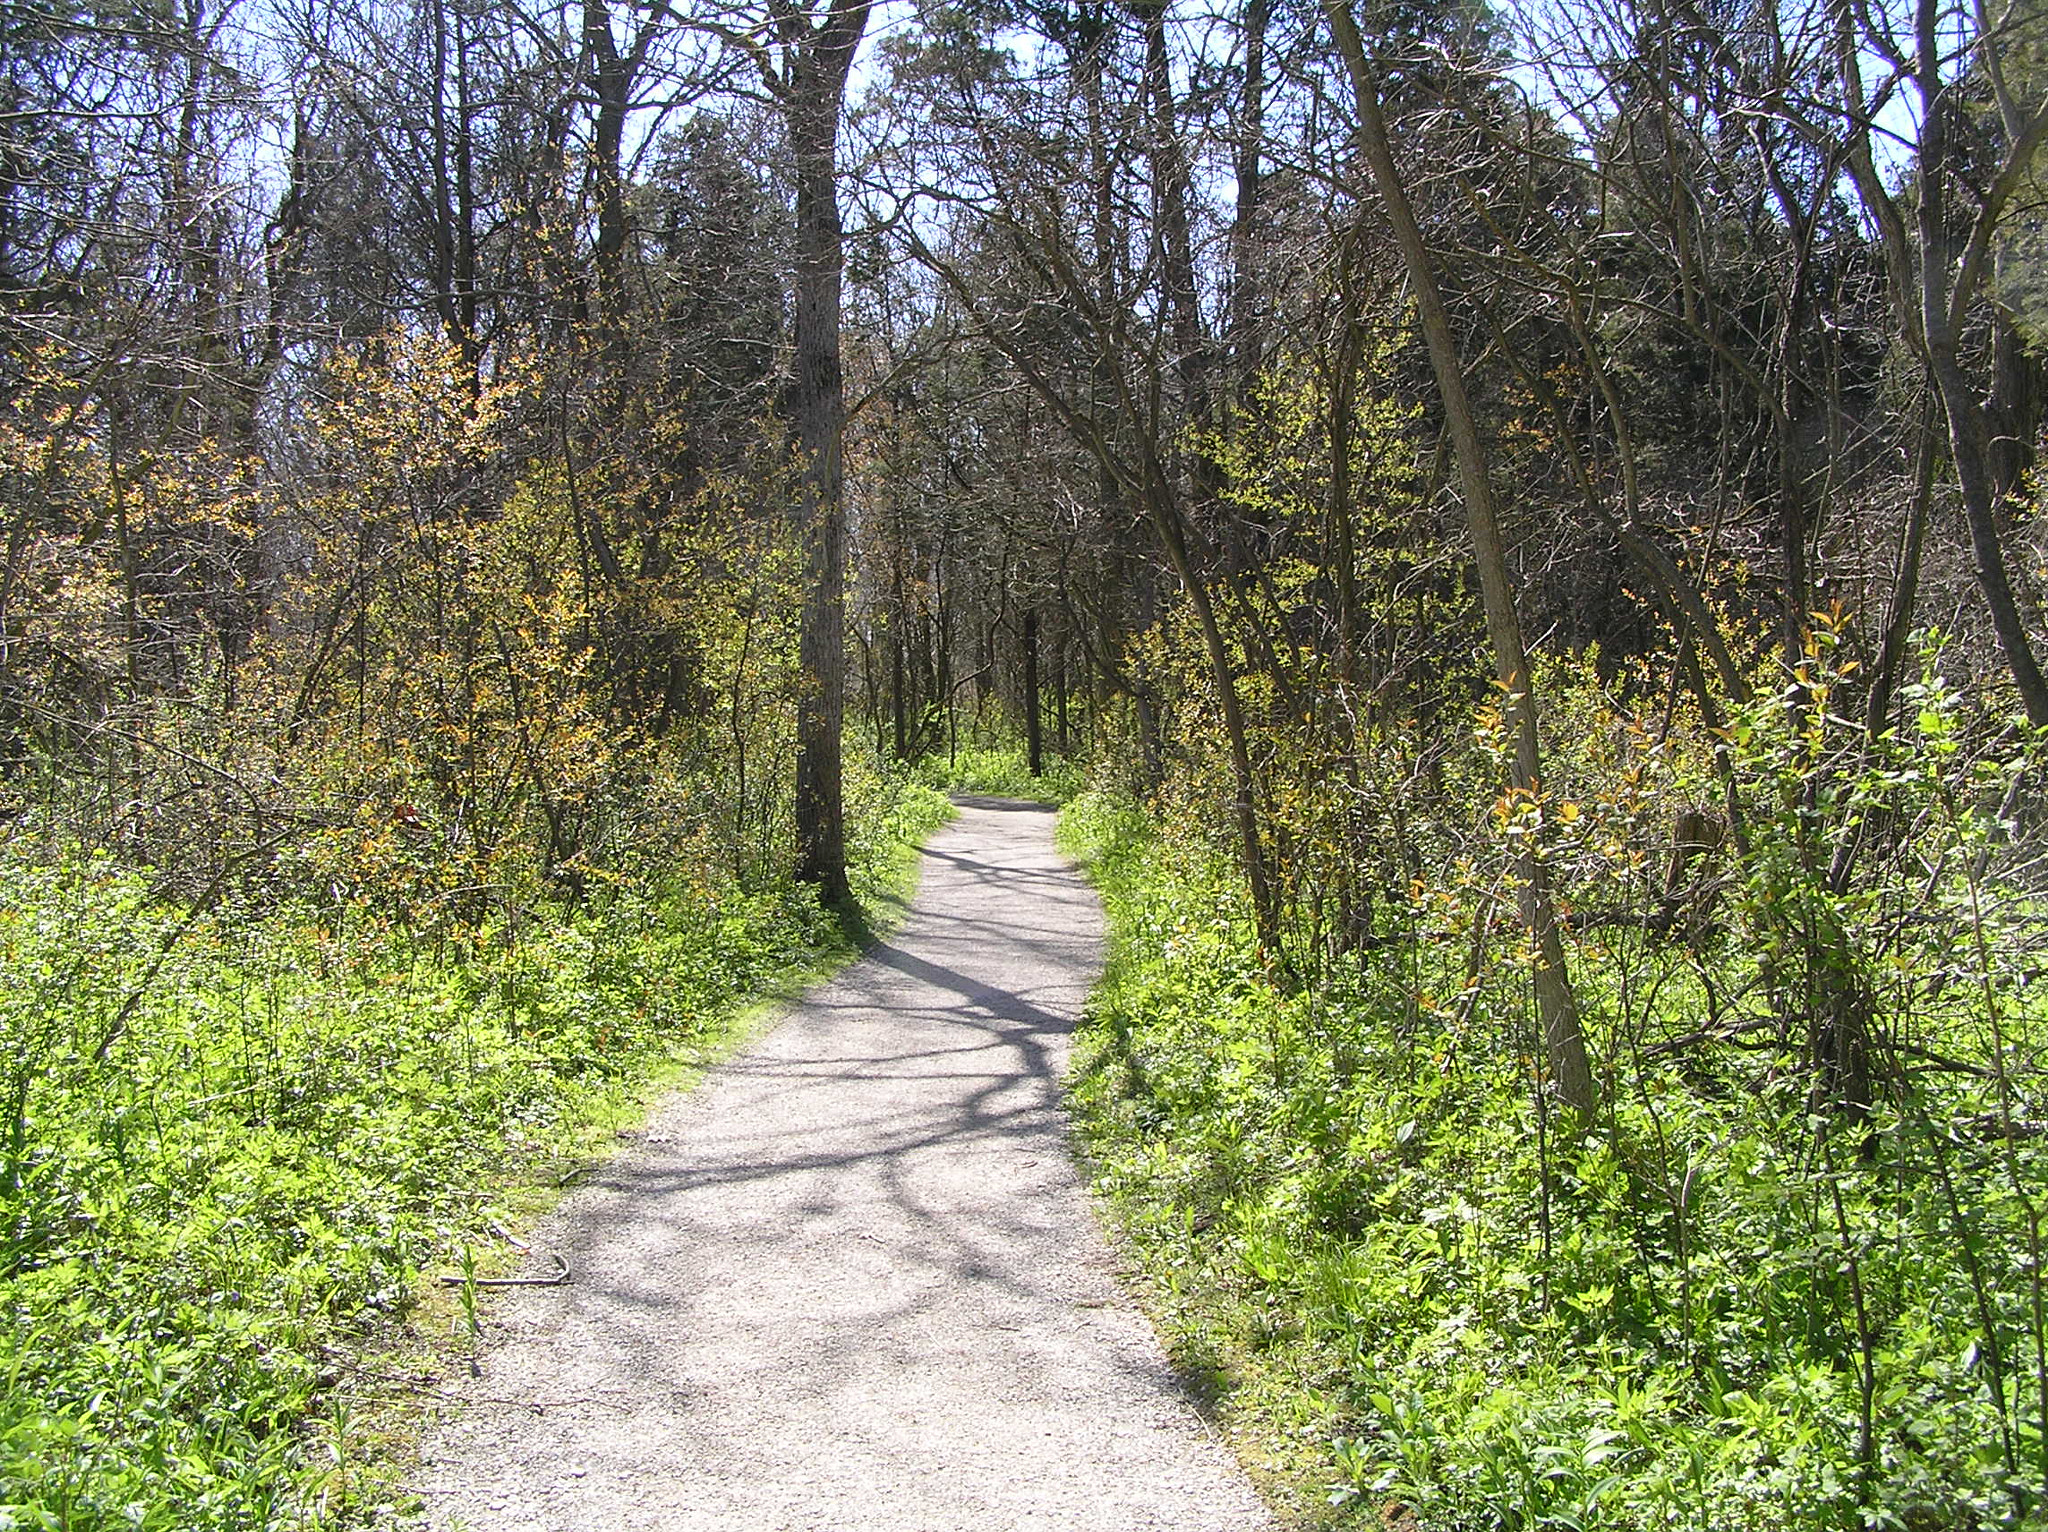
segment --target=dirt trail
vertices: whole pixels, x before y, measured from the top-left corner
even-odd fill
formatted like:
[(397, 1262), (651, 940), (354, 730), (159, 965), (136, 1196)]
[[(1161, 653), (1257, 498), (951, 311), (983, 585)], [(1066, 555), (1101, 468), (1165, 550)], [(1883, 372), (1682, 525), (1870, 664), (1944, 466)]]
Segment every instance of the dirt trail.
[(1072, 1025), (1099, 966), (1100, 918), (1095, 897), (1052, 849), (1049, 812), (980, 799), (926, 849), (922, 891), (895, 939), (808, 996), (748, 1053), (658, 1111), (643, 1138), (537, 1232), (536, 1248), (563, 1250), (576, 1275), (572, 1286), (512, 1290), (493, 1306), (482, 1375), (450, 1391), (418, 1481), (433, 1526), (487, 1532), (1046, 1532), (1267, 1529), (1271, 1524), (1228, 1452), (1211, 1437), (1175, 1382), (1146, 1322), (1122, 1294), (1072, 1161), (1056, 1093)]

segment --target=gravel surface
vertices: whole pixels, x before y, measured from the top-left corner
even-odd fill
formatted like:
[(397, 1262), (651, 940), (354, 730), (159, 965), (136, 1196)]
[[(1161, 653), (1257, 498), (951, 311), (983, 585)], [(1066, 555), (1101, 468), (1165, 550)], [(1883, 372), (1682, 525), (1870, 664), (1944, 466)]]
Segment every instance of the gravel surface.
[(658, 1110), (643, 1135), (534, 1235), (536, 1253), (560, 1249), (575, 1273), (567, 1287), (513, 1289), (492, 1300), (481, 1374), (450, 1387), (417, 1481), (432, 1527), (490, 1532), (814, 1532), (1044, 1532), (1265, 1529), (1273, 1525), (1227, 1450), (1212, 1437), (1176, 1382), (1146, 1321), (1125, 1296), (1072, 1159), (1057, 1089), (1072, 1027), (1099, 965), (1101, 921), (1093, 894), (1051, 847), (1051, 813), (1035, 806), (976, 799), (925, 850), (922, 892), (895, 938), (811, 994), (749, 1052)]

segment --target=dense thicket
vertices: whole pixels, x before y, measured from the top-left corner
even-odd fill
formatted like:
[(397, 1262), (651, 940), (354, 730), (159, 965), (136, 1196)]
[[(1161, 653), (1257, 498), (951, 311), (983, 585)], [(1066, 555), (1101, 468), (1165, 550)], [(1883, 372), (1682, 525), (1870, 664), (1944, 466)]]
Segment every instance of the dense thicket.
[[(1123, 932), (1081, 1087), (1102, 1157), (1186, 1343), (1218, 1371), (1285, 1483), (1331, 1486), (1330, 1516), (1428, 1526), (2003, 1526), (2048, 1516), (2048, 1357), (2039, 942), (2041, 293), (2048, 42), (2037, 6), (1338, 4), (976, 3), (922, 12), (673, 5), (81, 6), (0, 0), (0, 754), (11, 957), (43, 975), (6, 1017), (16, 1070), (5, 1164), (16, 1353), (120, 1257), (89, 1164), (171, 1156), (179, 1117), (248, 1090), (247, 1131), (288, 1118), (287, 1074), (404, 1094), (310, 1022), (289, 1046), (247, 1018), (312, 1012), (275, 957), (351, 940), (369, 978), (431, 945), (451, 1016), (520, 1015), (475, 1056), (583, 1068), (619, 1026), (521, 990), (521, 941), (564, 931), (646, 952), (805, 927), (813, 888), (842, 909), (887, 839), (905, 767), (978, 772), (1008, 743), (1029, 775), (1088, 769), (1073, 832), (1101, 865)], [(64, 1461), (81, 1508), (139, 1496), (232, 1523), (288, 1514), (287, 1467), (151, 1468), (135, 1443), (210, 1440), (170, 1386), (65, 1438), (22, 1426), (16, 1462)], [(138, 933), (100, 986), (50, 932), (102, 907)], [(23, 1384), (50, 1420), (90, 1399), (90, 1369)], [(305, 1410), (310, 1385), (235, 1426), (246, 1445)], [(407, 1270), (431, 1187), (375, 1269)], [(242, 996), (233, 1012), (169, 999), (173, 980)], [(384, 1279), (305, 1300), (339, 1314)]]

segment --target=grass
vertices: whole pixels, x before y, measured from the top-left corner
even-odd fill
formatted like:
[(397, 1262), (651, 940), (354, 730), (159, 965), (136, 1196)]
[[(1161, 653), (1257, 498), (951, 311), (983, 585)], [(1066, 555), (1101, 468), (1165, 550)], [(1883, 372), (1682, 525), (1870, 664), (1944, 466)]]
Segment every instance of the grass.
[[(843, 927), (791, 890), (750, 895), (699, 883), (604, 891), (577, 908), (505, 904), (469, 924), (422, 931), (365, 905), (224, 905), (199, 914), (155, 901), (141, 876), (104, 861), (47, 864), (15, 855), (0, 870), (0, 960), (12, 978), (0, 1001), (6, 1111), (0, 1132), (0, 1525), (43, 1528), (250, 1529), (358, 1524), (397, 1514), (390, 1471), (403, 1459), (406, 1381), (463, 1345), (433, 1272), (502, 1267), (509, 1249), (493, 1230), (518, 1228), (556, 1196), (564, 1173), (601, 1155), (650, 1098), (727, 1049), (777, 997), (851, 954)], [(906, 894), (907, 846), (945, 815), (937, 794), (910, 787), (869, 827), (859, 884), (878, 908)], [(403, 1323), (425, 1354), (403, 1357)]]
[(1046, 753), (1040, 774), (1033, 776), (1029, 769), (1027, 752), (1021, 744), (998, 743), (965, 745), (950, 756), (934, 754), (918, 764), (919, 777), (929, 785), (948, 792), (986, 795), (1063, 804), (1084, 789), (1085, 769), (1079, 761)]

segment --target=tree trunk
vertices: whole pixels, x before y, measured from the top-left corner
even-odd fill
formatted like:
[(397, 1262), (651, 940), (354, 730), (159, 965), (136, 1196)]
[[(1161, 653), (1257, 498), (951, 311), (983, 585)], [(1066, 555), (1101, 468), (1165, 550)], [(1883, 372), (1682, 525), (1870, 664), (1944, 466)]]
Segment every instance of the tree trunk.
[(1261, 952), (1284, 966), (1285, 957), (1281, 942), (1278, 901), (1259, 824), (1248, 736), (1229, 648), (1207, 587), (1194, 571), (1181, 518), (1164, 481), (1164, 465), (1153, 464), (1147, 499), (1148, 514), (1201, 625), (1230, 751), (1235, 801), (1233, 807), (1250, 896), (1256, 936)]
[(1270, 0), (1245, 0), (1241, 31), (1245, 53), (1242, 99), (1235, 158), (1236, 200), (1231, 235), (1232, 286), (1230, 295), (1229, 352), (1232, 385), (1241, 398), (1250, 389), (1263, 362), (1261, 254), (1263, 201), (1262, 162), (1265, 107), (1265, 34), (1270, 20)]
[[(2029, 722), (2038, 727), (2048, 725), (2048, 682), (2037, 663), (2007, 568), (1990, 468), (1990, 440), (1982, 405), (1965, 380), (1944, 315), (1928, 333), (1928, 364), (1947, 418), (1952, 454), (1970, 537), (1975, 571), (1989, 609), (1994, 632), (2007, 661)], [(1928, 304), (1929, 318), (1938, 303)]]
[(891, 722), (894, 759), (900, 762), (907, 758), (907, 731), (904, 629), (908, 621), (904, 585), (903, 554), (899, 527), (891, 551), (891, 604), (887, 612), (891, 659)]
[(1163, 0), (1144, 0), (1136, 9), (1145, 26), (1147, 87), (1153, 116), (1149, 147), (1157, 238), (1160, 242), (1162, 286), (1174, 354), (1171, 362), (1182, 386), (1187, 417), (1201, 426), (1210, 419), (1208, 388), (1208, 348), (1203, 329), (1195, 271), (1189, 207), (1189, 172), (1180, 141), (1166, 28), (1167, 7)]
[(633, 69), (620, 55), (612, 31), (612, 19), (604, 0), (586, 0), (583, 22), (584, 45), (588, 59), (588, 85), (595, 103), (592, 133), (592, 174), (596, 182), (597, 224), (592, 253), (597, 272), (600, 314), (609, 322), (617, 317), (620, 304), (621, 270), (626, 244), (626, 203), (622, 156)]
[(1055, 683), (1055, 748), (1062, 757), (1070, 756), (1071, 748), (1069, 730), (1069, 695), (1066, 650), (1066, 644), (1064, 639), (1056, 648)]
[[(1917, 178), (1919, 250), (1915, 280), (1918, 324), (1928, 370), (1945, 412), (1956, 474), (1967, 521), (1976, 573), (1992, 618), (1993, 629), (2031, 724), (2048, 726), (2048, 682), (2037, 661), (2009, 575), (1998, 523), (1999, 485), (1996, 480), (1990, 426), (1982, 396), (1971, 387), (1962, 367), (1957, 318), (1972, 298), (1974, 264), (1966, 259), (1957, 271), (1949, 222), (1948, 181), (1953, 172), (1951, 132), (1956, 105), (1953, 88), (1942, 81), (1943, 57), (1933, 0), (1920, 0), (1917, 25), (1918, 82), (1924, 113)], [(1978, 213), (1979, 222), (1997, 212), (1995, 201)], [(2039, 134), (2039, 122), (2027, 137)]]
[[(1541, 785), (1536, 699), (1515, 603), (1512, 579), (1494, 507), (1486, 457), (1463, 381), (1456, 347), (1422, 234), (1396, 168), (1380, 106), (1378, 80), (1345, 0), (1323, 0), (1323, 7), (1351, 77), (1360, 127), (1359, 140), (1410, 277), (1457, 464), (1497, 674), (1514, 743), (1512, 778), (1516, 791), (1535, 796)], [(1552, 1082), (1560, 1100), (1586, 1121), (1595, 1104), (1593, 1080), (1546, 870), (1530, 845), (1520, 854), (1520, 910), (1536, 955), (1532, 978)]]
[(1027, 609), (1024, 615), (1023, 635), (1024, 706), (1029, 774), (1034, 778), (1042, 775), (1043, 764), (1041, 711), (1039, 678), (1038, 621), (1035, 609)]
[(795, 375), (790, 391), (790, 411), (801, 456), (800, 509), (804, 524), (806, 591), (798, 648), (805, 688), (798, 708), (795, 810), (798, 880), (815, 885), (827, 906), (849, 905), (842, 792), (842, 739), (845, 697), (845, 522), (842, 489), (842, 444), (846, 413), (840, 343), (843, 262), (842, 229), (836, 198), (836, 140), (848, 71), (867, 18), (868, 5), (834, 4), (814, 30), (801, 19), (788, 18), (801, 43), (792, 40), (783, 100), (795, 168), (796, 252), (794, 294)]

